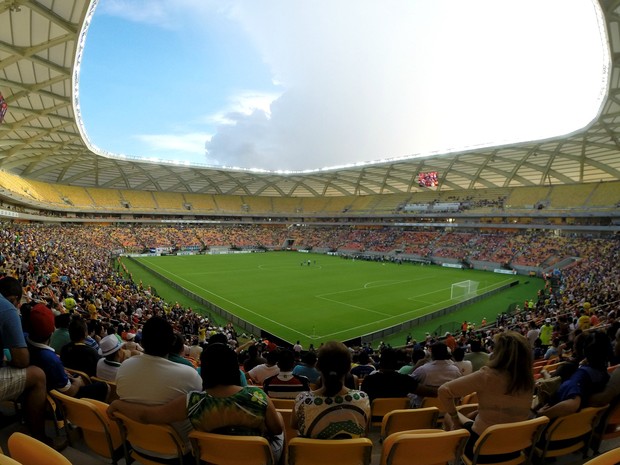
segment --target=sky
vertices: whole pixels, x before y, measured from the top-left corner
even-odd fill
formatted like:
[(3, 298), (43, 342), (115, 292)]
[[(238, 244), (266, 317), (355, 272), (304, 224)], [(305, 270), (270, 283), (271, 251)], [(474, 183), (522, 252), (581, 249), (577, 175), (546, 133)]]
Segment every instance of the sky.
[(211, 165), (278, 171), (304, 171), (381, 160), (422, 156), (543, 139), (569, 134), (591, 123), (597, 115), (607, 87), (607, 46), (597, 0), (297, 0), (100, 0), (88, 31), (80, 71), (79, 98), (84, 129), (93, 146), (114, 154)]

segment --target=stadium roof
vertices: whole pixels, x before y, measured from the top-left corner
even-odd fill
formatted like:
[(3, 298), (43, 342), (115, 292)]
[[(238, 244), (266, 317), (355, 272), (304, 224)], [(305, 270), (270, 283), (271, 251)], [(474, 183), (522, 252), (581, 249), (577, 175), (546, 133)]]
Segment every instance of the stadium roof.
[(219, 168), (172, 162), (152, 161), (103, 153), (88, 142), (82, 128), (78, 101), (79, 65), (83, 44), (97, 0), (9, 0), (0, 3), (0, 89), (9, 107), (5, 120), (0, 126), (0, 169), (31, 179), (47, 182), (92, 187), (237, 195), (290, 196), (332, 196), (418, 192), (417, 176), (419, 172), (438, 171), (441, 190), (551, 185), (620, 180), (620, 1), (600, 0), (605, 17), (600, 20), (607, 28), (610, 52), (608, 68), (603, 71), (602, 77), (608, 79), (608, 89), (598, 116), (588, 127), (569, 136), (530, 143), (406, 159), (395, 159), (369, 164), (300, 172), (277, 172)]

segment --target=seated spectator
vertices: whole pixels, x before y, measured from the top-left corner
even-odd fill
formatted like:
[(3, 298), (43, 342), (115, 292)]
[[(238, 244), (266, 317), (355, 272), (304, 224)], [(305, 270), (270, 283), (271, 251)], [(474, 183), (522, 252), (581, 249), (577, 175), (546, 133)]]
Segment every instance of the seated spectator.
[(279, 353), (278, 350), (273, 350), (266, 353), (266, 361), (264, 364), (258, 365), (253, 368), (246, 373), (254, 383), (254, 384), (261, 385), (263, 384), (264, 380), (271, 376), (277, 375), (279, 372), (279, 368), (277, 365), (278, 357)]
[(192, 362), (183, 356), (185, 349), (183, 336), (179, 333), (175, 332), (174, 337), (173, 343), (169, 354), (168, 355), (168, 359), (174, 362), (183, 364), (191, 367), (195, 369), (196, 367)]
[(553, 338), (551, 344), (548, 348), (543, 357), (544, 360), (548, 360), (550, 359), (559, 357), (559, 350), (560, 342), (559, 338)]
[(469, 360), (472, 364), (472, 368), (474, 372), (478, 370), (483, 366), (489, 361), (489, 354), (485, 352), (481, 342), (479, 339), (473, 339), (470, 343), (470, 352), (465, 354), (464, 360)]
[(87, 329), (88, 333), (85, 340), (85, 344), (93, 348), (101, 355), (100, 351), (99, 342), (102, 338), (103, 326), (101, 322), (102, 321), (90, 319), (87, 322)]
[(620, 369), (615, 369), (610, 376), (610, 377), (603, 390), (590, 396), (588, 402), (588, 406), (595, 406), (599, 407), (609, 404), (615, 405), (620, 399)]
[(609, 376), (606, 369), (610, 351), (610, 342), (606, 335), (599, 331), (593, 331), (586, 334), (583, 346), (583, 352), (585, 356), (585, 360), (567, 380), (563, 382), (549, 403), (538, 409), (538, 414), (553, 418), (575, 413), (588, 403), (590, 396), (605, 389)]
[[(445, 383), (461, 376), (460, 368), (451, 360), (450, 354), (447, 345), (442, 342), (438, 342), (431, 345), (430, 349), (431, 355), (431, 361), (417, 368), (411, 375), (420, 385), (433, 388), (437, 388)], [(423, 397), (417, 395), (412, 398), (412, 404), (417, 407), (421, 407)]]
[[(123, 341), (123, 349), (130, 351), (132, 356), (144, 352), (143, 347), (135, 341), (136, 333), (132, 332), (125, 332), (122, 339)], [(183, 340), (180, 341), (183, 343)]]
[(427, 362), (426, 357), (426, 353), (423, 349), (419, 348), (414, 348), (412, 352), (411, 359), (410, 363), (403, 366), (397, 371), (402, 374), (409, 375), (417, 368)]
[(255, 343), (248, 347), (247, 352), (247, 357), (243, 364), (243, 368), (246, 373), (255, 367), (262, 364), (266, 364), (266, 359), (259, 354), (258, 345)]
[(84, 372), (89, 376), (96, 376), (97, 364), (100, 357), (96, 349), (85, 344), (85, 339), (87, 335), (87, 325), (85, 320), (80, 316), (74, 314), (69, 325), (69, 334), (71, 339), (71, 343), (64, 345), (59, 354), (64, 367)]
[(72, 397), (82, 398), (82, 397), (105, 401), (108, 393), (108, 389), (105, 383), (97, 382), (86, 385), (80, 377), (68, 376), (61, 360), (51, 347), (47, 344), (54, 330), (54, 315), (51, 310), (42, 304), (37, 304), (23, 312), (25, 330), (28, 334), (27, 341), (31, 360), (33, 364), (39, 367), (45, 372), (48, 391), (54, 389)]
[(30, 358), (17, 309), (22, 297), (22, 287), (16, 279), (9, 277), (2, 277), (0, 281), (0, 344), (8, 350), (9, 357), (6, 362), (0, 366), (0, 400), (14, 400), (21, 397), (27, 425), (33, 437), (48, 444), (53, 446), (53, 440), (45, 435), (45, 419), (42, 413), (45, 409), (46, 395), (46, 381), (45, 374), (41, 368), (30, 364)]
[(363, 350), (358, 356), (358, 365), (354, 366), (351, 370), (351, 374), (355, 376), (359, 379), (364, 379), (368, 375), (376, 371), (376, 367), (373, 363), (373, 361), (367, 352)]
[(63, 347), (72, 341), (69, 334), (69, 324), (71, 320), (71, 315), (68, 313), (62, 313), (55, 316), (55, 326), (56, 328), (50, 339), (50, 346), (54, 349), (56, 353), (60, 354)]
[(454, 349), (453, 354), (454, 364), (458, 367), (461, 372), (462, 376), (469, 374), (473, 372), (473, 367), (471, 361), (464, 360), (465, 354), (465, 349), (462, 347), (458, 347)]
[[(451, 430), (465, 427), (471, 435), (465, 450), (467, 457), (473, 457), (473, 447), (478, 438), (489, 426), (525, 420), (529, 418), (534, 384), (532, 368), (532, 351), (526, 338), (515, 332), (508, 331), (496, 334), (494, 351), (487, 365), (469, 375), (459, 377), (440, 386), (437, 394), (447, 412), (445, 419), (446, 429)], [(474, 413), (474, 420), (462, 418), (456, 411), (456, 405), (460, 398), (473, 392), (477, 393), (479, 406), (478, 411)]]
[(316, 369), (316, 365), (317, 357), (315, 353), (310, 351), (306, 351), (301, 353), (301, 359), (300, 363), (295, 366), (293, 370), (293, 374), (303, 376), (305, 376), (311, 384), (318, 384), (320, 376), (320, 372)]
[[(135, 356), (123, 361), (118, 369), (116, 380), (118, 397), (125, 401), (147, 405), (161, 405), (169, 402), (192, 391), (201, 391), (203, 382), (201, 377), (195, 369), (171, 361), (167, 359), (173, 341), (174, 331), (170, 323), (162, 317), (153, 316), (144, 324), (142, 334), (142, 343), (145, 351), (143, 355)], [(188, 448), (189, 442), (188, 434), (192, 427), (186, 416), (182, 421), (172, 424)], [(156, 457), (168, 459), (169, 457), (159, 455)]]
[(321, 374), (323, 385), (315, 391), (303, 392), (297, 396), (291, 420), (291, 426), (299, 431), (299, 436), (320, 439), (353, 438), (365, 436), (367, 432), (370, 415), (370, 407), (369, 398), (364, 392), (348, 388), (344, 385), (345, 375), (349, 372), (351, 364), (351, 355), (347, 347), (339, 342), (331, 341), (326, 343), (319, 349), (317, 367)]
[(379, 364), (379, 370), (365, 377), (361, 386), (361, 390), (366, 393), (371, 401), (376, 398), (405, 397), (412, 393), (424, 396), (436, 397), (436, 388), (423, 386), (415, 379), (410, 376), (401, 374), (397, 372), (399, 358), (396, 349), (388, 348), (382, 351)]
[(146, 423), (165, 424), (181, 421), (188, 418), (196, 430), (221, 434), (244, 435), (261, 435), (269, 440), (276, 464), (280, 458), (283, 445), (283, 421), (270, 399), (261, 388), (253, 386), (238, 387), (239, 371), (236, 354), (232, 349), (221, 343), (208, 344), (201, 356), (201, 373), (204, 385), (204, 391), (184, 394), (162, 405), (149, 406), (120, 400), (113, 401), (108, 410), (110, 417), (114, 419), (114, 413), (118, 411), (138, 421)]
[(96, 376), (106, 380), (115, 382), (117, 373), (122, 361), (121, 356), (122, 352), (120, 343), (115, 335), (109, 335), (103, 338), (102, 338), (99, 344), (102, 352), (103, 357), (98, 361), (97, 365)]
[[(226, 335), (222, 333), (216, 333), (211, 336), (208, 341), (208, 344), (214, 344), (219, 343), (227, 346), (228, 339)], [(239, 382), (236, 384), (239, 386), (244, 387), (248, 385), (246, 375), (240, 367), (239, 369)], [(198, 368), (199, 373), (201, 368)]]
[(266, 379), (263, 385), (263, 389), (271, 398), (283, 398), (294, 399), (300, 392), (309, 391), (309, 383), (307, 377), (293, 374), (293, 370), (295, 362), (295, 356), (293, 352), (289, 350), (281, 350), (277, 364), (279, 369), (279, 373)]

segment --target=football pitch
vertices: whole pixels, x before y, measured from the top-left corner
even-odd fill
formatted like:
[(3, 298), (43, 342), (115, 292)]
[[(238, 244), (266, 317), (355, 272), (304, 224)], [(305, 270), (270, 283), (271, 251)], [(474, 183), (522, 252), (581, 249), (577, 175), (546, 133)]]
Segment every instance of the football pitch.
[(334, 339), (347, 340), (416, 318), (456, 303), (459, 299), (451, 299), (451, 285), (470, 279), (478, 283), (477, 294), (484, 293), (515, 280), (514, 276), (471, 270), (464, 270), (414, 264), (381, 263), (348, 259), (333, 256), (287, 252), (244, 254), (142, 257), (139, 261), (150, 269), (233, 314), (289, 342), (299, 340), (306, 346)]

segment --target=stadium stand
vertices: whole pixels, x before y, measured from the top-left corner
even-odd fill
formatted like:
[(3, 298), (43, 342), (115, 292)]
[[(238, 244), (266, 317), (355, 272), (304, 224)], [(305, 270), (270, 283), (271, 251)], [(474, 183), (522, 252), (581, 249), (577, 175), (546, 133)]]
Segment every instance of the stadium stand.
[[(617, 148), (620, 53), (618, 2), (599, 2), (606, 23), (611, 54), (609, 86), (596, 119), (584, 129), (553, 140), (378, 164), (294, 175), (201, 168), (123, 158), (98, 151), (83, 138), (80, 115), (75, 113), (78, 88), (48, 81), (51, 74), (68, 83), (82, 57), (83, 38), (92, 15), (91, 1), (43, 2), (23, 0), (0, 7), (0, 40), (3, 44), (2, 91), (10, 102), (0, 154), (0, 272), (21, 279), (27, 299), (43, 301), (59, 314), (68, 311), (68, 302), (76, 301), (82, 313), (91, 302), (101, 326), (119, 334), (135, 334), (150, 315), (165, 315), (188, 340), (224, 332), (233, 346), (244, 340), (231, 322), (213, 320), (175, 302), (164, 302), (147, 283), (134, 282), (117, 253), (147, 253), (154, 247), (171, 251), (223, 249), (307, 249), (369, 259), (417, 259), (437, 263), (449, 261), (482, 269), (496, 268), (544, 277), (546, 287), (536, 296), (523, 296), (528, 305), (509, 314), (500, 314), (481, 331), (466, 322), (458, 341), (467, 348), (475, 340), (491, 351), (494, 333), (509, 328), (526, 334), (531, 322), (538, 328), (548, 318), (553, 320), (555, 333), (565, 336), (590, 326), (606, 333), (617, 348), (620, 242), (620, 160)], [(437, 189), (420, 188), (415, 177), (430, 165), (440, 171)], [(83, 454), (72, 463), (100, 464), (94, 456)], [(425, 344), (441, 339), (440, 333), (416, 338)], [(603, 441), (601, 451), (617, 448), (618, 442)], [(567, 343), (565, 357), (567, 361), (578, 350)], [(351, 350), (377, 352), (367, 343)], [(558, 465), (583, 462), (558, 459)], [(259, 340), (261, 351), (270, 346)], [(24, 427), (15, 421), (12, 429)]]

